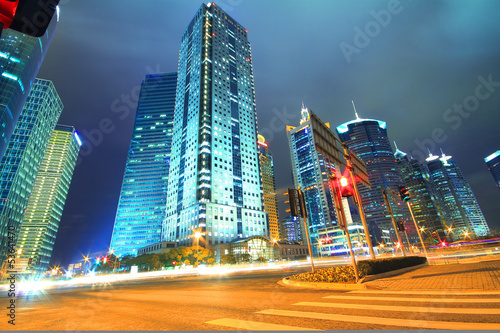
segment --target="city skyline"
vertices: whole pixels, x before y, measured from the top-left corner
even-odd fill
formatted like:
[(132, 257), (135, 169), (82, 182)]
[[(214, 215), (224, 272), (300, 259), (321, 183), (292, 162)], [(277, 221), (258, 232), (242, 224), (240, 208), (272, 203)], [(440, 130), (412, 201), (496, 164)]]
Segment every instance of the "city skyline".
[[(289, 160), (284, 125), (299, 121), (298, 111), (302, 100), (324, 120), (335, 127), (354, 117), (350, 103), (354, 99), (361, 117), (379, 119), (388, 123), (390, 140), (396, 140), (402, 150), (417, 157), (427, 155), (427, 146), (437, 155), (440, 147), (454, 156), (472, 187), (490, 225), (497, 228), (498, 192), (484, 163), (484, 157), (497, 150), (498, 135), (494, 127), (498, 114), (495, 110), (500, 95), (497, 91), (500, 74), (494, 64), (500, 53), (498, 47), (486, 42), (500, 31), (492, 13), (499, 8), (497, 4), (482, 2), (475, 6), (462, 2), (401, 2), (398, 13), (392, 14), (390, 24), (380, 27), (378, 34), (348, 57), (340, 45), (356, 45), (356, 27), (363, 29), (371, 22), (377, 22), (372, 14), (388, 10), (388, 1), (350, 3), (344, 1), (308, 5), (300, 2), (222, 1), (219, 6), (247, 28), (252, 47), (259, 130), (271, 144), (277, 176), (278, 201), (282, 207), (282, 190), (291, 185)], [(141, 7), (110, 2), (101, 6), (102, 13), (91, 12), (93, 1), (84, 4), (73, 2), (61, 5), (61, 22), (39, 76), (54, 80), (67, 108), (62, 117), (63, 123), (72, 123), (82, 134), (84, 143), (61, 225), (59, 249), (70, 247), (76, 261), (76, 252), (104, 250), (109, 241), (123, 173), (134, 115), (139, 83), (147, 72), (176, 72), (180, 37), (185, 26), (201, 3), (197, 1), (165, 2), (152, 12), (164, 11), (172, 20), (163, 24)], [(131, 32), (133, 36), (147, 36), (143, 42), (121, 43), (130, 37), (124, 28), (131, 11), (145, 23)], [(103, 18), (111, 13), (123, 15), (123, 19), (109, 18), (118, 29), (104, 33)], [(262, 9), (280, 19), (274, 22), (256, 15)], [(335, 33), (323, 34), (321, 27), (331, 24)], [(464, 12), (470, 17), (481, 16), (480, 23), (464, 18)], [(452, 33), (445, 29), (440, 17), (445, 17)], [(89, 188), (88, 180), (95, 176), (94, 188)], [(67, 72), (75, 73), (71, 77), (75, 85), (69, 84)], [(488, 32), (489, 38), (474, 38)], [(463, 34), (461, 28), (465, 25), (469, 34)], [(93, 136), (87, 135), (96, 129), (100, 132)], [(465, 104), (461, 111), (453, 105)], [(90, 232), (97, 225), (99, 233)], [(61, 260), (71, 261), (61, 253)], [(349, 19), (343, 18), (348, 11)]]

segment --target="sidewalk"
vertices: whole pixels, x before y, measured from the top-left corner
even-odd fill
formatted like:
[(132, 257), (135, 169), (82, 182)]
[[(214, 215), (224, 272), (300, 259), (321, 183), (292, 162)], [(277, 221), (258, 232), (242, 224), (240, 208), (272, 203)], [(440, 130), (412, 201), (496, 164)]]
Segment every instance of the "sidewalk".
[(365, 283), (369, 289), (396, 290), (394, 291), (409, 290), (419, 290), (470, 291), (496, 290), (500, 291), (500, 260), (486, 261), (468, 263), (432, 265), (417, 269), (397, 276), (379, 279)]

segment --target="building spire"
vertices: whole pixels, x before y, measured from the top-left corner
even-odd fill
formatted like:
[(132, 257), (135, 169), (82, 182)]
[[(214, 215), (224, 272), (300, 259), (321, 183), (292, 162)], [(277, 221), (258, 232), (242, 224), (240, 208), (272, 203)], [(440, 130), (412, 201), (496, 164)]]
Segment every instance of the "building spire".
[(352, 99), (352, 103), (356, 118), (358, 121), (360, 119), (357, 113), (354, 102)]

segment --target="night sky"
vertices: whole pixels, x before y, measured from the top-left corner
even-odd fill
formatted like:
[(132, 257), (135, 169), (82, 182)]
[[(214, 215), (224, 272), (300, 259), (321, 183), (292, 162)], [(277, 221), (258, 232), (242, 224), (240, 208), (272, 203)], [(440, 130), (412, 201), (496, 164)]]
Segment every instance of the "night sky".
[[(335, 127), (354, 118), (351, 100), (355, 101), (359, 116), (387, 121), (389, 140), (396, 141), (400, 149), (421, 159), (428, 146), (434, 154), (440, 154), (439, 148), (456, 160), (473, 189), (489, 225), (498, 228), (500, 209), (500, 193), (483, 159), (500, 148), (500, 19), (500, 1), (486, 0), (421, 1), (325, 0), (306, 1), (284, 0), (223, 0), (215, 3), (247, 29), (252, 48), (259, 130), (266, 138), (274, 157), (278, 199), (282, 202), (284, 189), (292, 186), (290, 159), (284, 125), (299, 125), (301, 102)], [(65, 106), (59, 123), (75, 126), (84, 142), (67, 199), (51, 262), (64, 265), (81, 259), (81, 255), (107, 250), (110, 241), (132, 129), (140, 84), (146, 74), (177, 71), (181, 35), (202, 3), (197, 0), (152, 0), (134, 1), (112, 0), (60, 0), (61, 16), (57, 30), (38, 77), (53, 81)], [(286, 216), (282, 208), (280, 217)]]

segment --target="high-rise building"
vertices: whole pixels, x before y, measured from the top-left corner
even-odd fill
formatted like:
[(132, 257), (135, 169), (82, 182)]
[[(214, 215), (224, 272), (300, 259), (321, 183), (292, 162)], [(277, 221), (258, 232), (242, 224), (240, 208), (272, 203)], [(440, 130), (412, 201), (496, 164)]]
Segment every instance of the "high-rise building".
[(195, 228), (204, 234), (202, 245), (211, 246), (228, 243), (235, 239), (256, 236), (268, 236), (267, 219), (263, 204), (257, 143), (257, 120), (252, 63), (251, 47), (247, 37), (247, 30), (215, 4), (210, 3), (202, 5), (183, 34), (180, 52), (171, 165), (169, 177), (166, 217), (163, 229), (164, 241), (177, 241), (179, 245), (191, 245), (195, 240), (191, 237)]
[(123, 179), (122, 185), (110, 247), (117, 255), (132, 254), (137, 255), (138, 249), (161, 241), (162, 224), (165, 217), (165, 210), (171, 153), (172, 133), (174, 117), (175, 97), (177, 82), (177, 73), (147, 75), (142, 84), (137, 109), (136, 117)]
[(0, 260), (5, 260), (8, 250), (15, 246), (20, 228), (32, 189), (49, 140), (62, 111), (63, 105), (52, 82), (47, 80), (36, 79), (32, 87), (8, 145), (0, 164)]
[(0, 159), (1, 159), (7, 147), (8, 143), (20, 114), (48, 48), (57, 25), (57, 20), (52, 20), (44, 36), (37, 38), (28, 36), (16, 31), (9, 29), (4, 30), (0, 39)]
[(497, 187), (500, 188), (500, 150), (499, 150), (485, 158), (485, 163), (487, 164), (488, 168), (492, 174), (495, 181)]
[(312, 242), (316, 244), (317, 230), (337, 225), (334, 199), (329, 180), (329, 174), (333, 173), (336, 166), (315, 149), (315, 143), (311, 127), (309, 110), (302, 105), (300, 125), (297, 127), (287, 126), (287, 133), (292, 165), (293, 178), (294, 188), (300, 187), (303, 192), (306, 207), (308, 215), (309, 236)]
[[(356, 112), (356, 119), (338, 126), (337, 131), (341, 140), (346, 143), (349, 147), (366, 165), (371, 184), (371, 189), (360, 183), (358, 188), (371, 236), (375, 245), (383, 241), (377, 235), (381, 234), (373, 231), (378, 228), (389, 231), (394, 235), (395, 232), (391, 218), (386, 209), (382, 190), (389, 188), (397, 193), (402, 183), (401, 176), (398, 169), (392, 148), (387, 135), (387, 125), (384, 121), (369, 119), (360, 119)], [(396, 221), (402, 219), (406, 226), (410, 227), (411, 216), (405, 205), (393, 205), (393, 210)]]
[(301, 224), (302, 224), (299, 217), (288, 216), (281, 221), (280, 234), (280, 240), (284, 242), (295, 242), (303, 244), (304, 242), (302, 235)]
[[(443, 231), (449, 225), (442, 211), (444, 204), (440, 199), (436, 192), (434, 185), (430, 177), (427, 165), (419, 163), (417, 160), (400, 150), (396, 147), (395, 158), (402, 177), (403, 185), (409, 190), (410, 194), (412, 209), (415, 219), (420, 227), (427, 229), (431, 232), (438, 231)], [(412, 234), (413, 238), (412, 242), (418, 242), (418, 235)]]
[(426, 160), (430, 175), (438, 194), (444, 204), (444, 213), (446, 218), (450, 223), (449, 227), (453, 229), (452, 234), (447, 238), (459, 237), (466, 232), (473, 233), (477, 236), (486, 236), (489, 232), (489, 228), (473, 192), (468, 182), (463, 175), (460, 169), (451, 156), (446, 156), (443, 152), (441, 157), (430, 154)]
[(268, 219), (269, 235), (270, 239), (280, 239), (280, 229), (277, 202), (273, 159), (271, 153), (269, 152), (268, 145), (265, 141), (265, 139), (262, 135), (258, 135), (258, 148), (261, 177), (261, 181), (263, 188), (264, 211), (268, 214)]
[(37, 174), (21, 227), (16, 247), (22, 253), (16, 258), (26, 263), (24, 270), (31, 273), (41, 274), (47, 270), (51, 257), (59, 226), (81, 143), (74, 128), (70, 126), (57, 125), (50, 139)]

